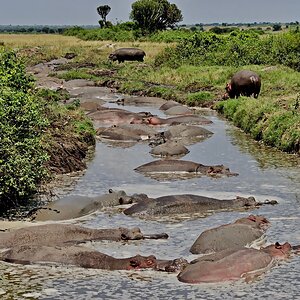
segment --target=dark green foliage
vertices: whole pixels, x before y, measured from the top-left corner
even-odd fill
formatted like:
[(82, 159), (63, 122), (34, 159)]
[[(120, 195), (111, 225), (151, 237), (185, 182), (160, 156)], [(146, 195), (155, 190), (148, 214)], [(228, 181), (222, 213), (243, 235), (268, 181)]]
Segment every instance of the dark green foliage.
[(136, 22), (141, 30), (145, 34), (151, 33), (159, 30), (163, 30), (169, 27), (173, 27), (178, 22), (182, 21), (182, 15), (180, 11), (175, 4), (171, 4), (166, 0), (138, 0), (132, 4), (132, 10), (130, 16), (132, 20)]
[(234, 31), (227, 35), (219, 35), (209, 32), (201, 32), (195, 33), (191, 36), (186, 38), (179, 42), (177, 46), (172, 48), (168, 48), (161, 54), (156, 57), (155, 64), (176, 67), (185, 64), (200, 66), (201, 65), (224, 65), (237, 67), (254, 64), (256, 65), (265, 64), (269, 64), (273, 65), (280, 64), (291, 67), (296, 70), (300, 71), (300, 33), (293, 31), (286, 33), (272, 35), (262, 36), (250, 30), (248, 31)]
[(42, 132), (48, 124), (48, 120), (43, 117), (42, 113), (43, 107), (34, 94), (30, 90), (32, 86), (32, 79), (26, 76), (23, 65), (12, 52), (5, 51), (0, 54), (1, 58), (0, 71), (0, 172), (0, 205), (3, 207), (12, 203), (17, 203), (23, 200), (37, 190), (37, 186), (46, 175), (44, 164), (47, 159), (47, 154), (43, 149), (41, 143)]

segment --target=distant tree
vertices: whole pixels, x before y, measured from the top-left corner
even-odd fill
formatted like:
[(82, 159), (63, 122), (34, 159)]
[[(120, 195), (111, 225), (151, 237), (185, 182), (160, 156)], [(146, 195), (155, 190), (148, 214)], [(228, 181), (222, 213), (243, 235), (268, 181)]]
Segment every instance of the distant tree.
[(274, 24), (273, 27), (273, 31), (280, 31), (282, 29), (280, 24)]
[(163, 30), (167, 28), (174, 28), (175, 24), (183, 20), (182, 13), (175, 4), (171, 4), (166, 0), (138, 0), (132, 4), (132, 10), (130, 14), (130, 18), (137, 23), (138, 26), (144, 34), (147, 33), (151, 33), (159, 30)]
[(106, 27), (107, 23), (106, 18), (110, 11), (111, 11), (111, 7), (108, 5), (105, 5), (97, 7), (97, 11), (100, 16), (101, 16), (102, 20), (99, 20), (99, 23), (100, 27)]

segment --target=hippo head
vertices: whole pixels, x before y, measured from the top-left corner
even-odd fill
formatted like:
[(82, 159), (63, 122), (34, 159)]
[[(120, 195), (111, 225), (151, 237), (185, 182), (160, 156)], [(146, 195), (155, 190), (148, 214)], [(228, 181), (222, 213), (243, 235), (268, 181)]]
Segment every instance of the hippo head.
[(261, 250), (268, 253), (270, 255), (274, 258), (279, 259), (286, 259), (289, 255), (291, 251), (292, 247), (288, 242), (287, 242), (281, 245), (280, 243), (276, 242), (277, 243), (268, 246), (262, 249)]
[(180, 272), (188, 265), (188, 261), (186, 259), (180, 258), (176, 258), (178, 259), (170, 260), (163, 260), (157, 261), (156, 270), (161, 271), (172, 272), (172, 273), (176, 272)]
[(121, 232), (121, 239), (124, 240), (139, 240), (144, 238), (143, 234), (141, 232), (140, 228), (136, 227), (135, 227), (131, 229), (124, 228), (120, 227), (122, 228), (119, 228)]
[(109, 55), (109, 59), (113, 61), (116, 61), (118, 59), (116, 55), (112, 53)]
[(259, 215), (249, 215), (248, 217), (239, 219), (236, 221), (234, 222), (236, 223), (240, 223), (248, 225), (252, 227), (257, 228), (263, 229), (269, 226), (270, 222), (264, 217)]
[(140, 269), (151, 268), (155, 268), (157, 264), (157, 262), (156, 257), (152, 255), (145, 257), (146, 256), (137, 255), (133, 257), (131, 257), (129, 262), (130, 266), (128, 267), (129, 271), (131, 269)]
[(236, 199), (236, 201), (240, 203), (242, 207), (243, 206), (248, 207), (252, 207), (257, 206), (257, 202), (254, 197), (248, 197), (248, 198), (237, 196)]

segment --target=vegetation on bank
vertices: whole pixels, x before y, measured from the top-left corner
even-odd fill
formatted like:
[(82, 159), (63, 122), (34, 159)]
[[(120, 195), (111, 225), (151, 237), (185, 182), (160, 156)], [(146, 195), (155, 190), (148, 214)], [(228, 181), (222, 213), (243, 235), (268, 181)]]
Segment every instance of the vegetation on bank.
[(60, 96), (51, 91), (35, 90), (33, 78), (25, 73), (25, 66), (13, 51), (1, 49), (0, 54), (0, 164), (0, 212), (11, 206), (27, 203), (30, 197), (37, 192), (42, 182), (48, 180), (51, 175), (51, 155), (54, 150), (53, 145), (56, 135), (62, 136), (65, 131), (69, 135), (76, 136), (80, 139), (85, 138), (87, 132), (93, 132), (91, 123), (85, 118), (84, 114), (72, 107), (61, 106), (58, 101), (65, 96)]

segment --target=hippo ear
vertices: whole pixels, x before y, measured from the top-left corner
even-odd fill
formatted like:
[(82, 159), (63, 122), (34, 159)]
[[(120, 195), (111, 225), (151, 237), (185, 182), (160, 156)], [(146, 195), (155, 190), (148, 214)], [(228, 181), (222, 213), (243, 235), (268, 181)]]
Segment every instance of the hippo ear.
[(111, 189), (109, 189), (109, 193), (113, 193), (113, 190)]
[(253, 215), (249, 215), (248, 219), (251, 221), (255, 222), (256, 221), (256, 217)]

